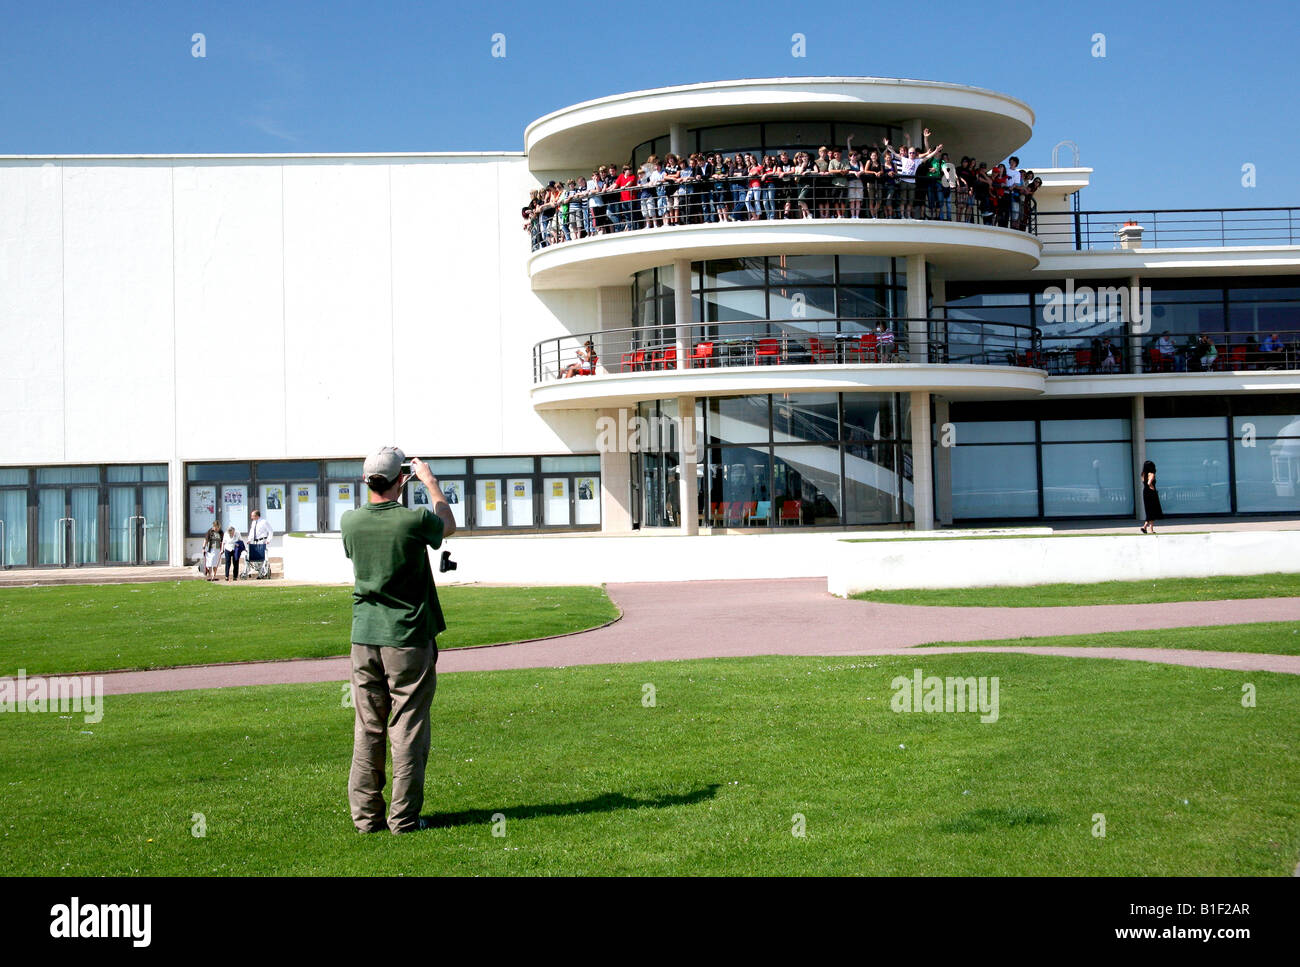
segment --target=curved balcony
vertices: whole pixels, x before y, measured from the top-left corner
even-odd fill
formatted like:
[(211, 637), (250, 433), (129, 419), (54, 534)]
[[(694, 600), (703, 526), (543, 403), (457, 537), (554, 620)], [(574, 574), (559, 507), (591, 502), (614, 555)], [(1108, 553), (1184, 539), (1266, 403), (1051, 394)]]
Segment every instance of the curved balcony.
[(847, 254), (903, 256), (919, 253), (951, 279), (1029, 272), (1039, 263), (1043, 245), (1033, 233), (972, 220), (860, 218), (810, 218), (681, 224), (601, 234), (565, 241), (534, 251), (527, 262), (534, 290), (598, 287), (626, 284), (635, 272), (665, 264), (675, 259), (703, 260), (756, 255)]
[(525, 148), (532, 171), (577, 171), (621, 156), (627, 148), (665, 134), (675, 125), (720, 125), (777, 120), (830, 119), (892, 124), (902, 119), (915, 119), (945, 131), (945, 140), (980, 158), (1001, 158), (1023, 145), (1031, 135), (1035, 115), (1025, 103), (993, 91), (949, 83), (906, 79), (859, 77), (790, 77), (721, 81), (632, 92), (578, 103), (532, 121), (525, 131)]
[[(936, 392), (950, 398), (1000, 399), (1037, 397), (1044, 392), (1047, 373), (1030, 365), (1032, 340), (1026, 332), (987, 333), (981, 342), (959, 336), (948, 346), (943, 320), (892, 318), (796, 319), (715, 323), (663, 328), (630, 328), (562, 336), (540, 342), (533, 348), (533, 402), (536, 409), (593, 408), (631, 405), (641, 400), (674, 396), (718, 396), (782, 392), (833, 392), (837, 391)], [(597, 359), (594, 366), (585, 365), (578, 353), (590, 340)]]

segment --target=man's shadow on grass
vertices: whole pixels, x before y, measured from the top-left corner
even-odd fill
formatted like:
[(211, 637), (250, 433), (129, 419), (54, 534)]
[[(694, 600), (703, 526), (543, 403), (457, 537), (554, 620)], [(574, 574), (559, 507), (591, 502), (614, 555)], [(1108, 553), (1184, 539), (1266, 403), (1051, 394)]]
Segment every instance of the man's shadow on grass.
[(421, 817), (424, 828), (444, 828), (472, 824), (490, 824), (503, 816), (507, 819), (523, 819), (556, 816), (581, 815), (644, 808), (663, 808), (697, 804), (714, 797), (720, 784), (711, 784), (703, 788), (684, 794), (641, 799), (618, 793), (606, 793), (583, 800), (570, 802), (469, 810), (447, 813), (438, 813)]

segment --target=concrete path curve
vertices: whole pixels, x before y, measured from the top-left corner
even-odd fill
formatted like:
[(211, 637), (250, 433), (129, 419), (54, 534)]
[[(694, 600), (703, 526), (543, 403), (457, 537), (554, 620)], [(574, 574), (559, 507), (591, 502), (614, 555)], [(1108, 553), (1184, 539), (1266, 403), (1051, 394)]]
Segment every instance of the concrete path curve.
[[(1300, 597), (1155, 604), (1036, 608), (919, 607), (842, 600), (827, 594), (824, 578), (609, 585), (609, 594), (623, 611), (622, 621), (590, 632), (517, 645), (444, 651), (439, 658), (439, 672), (476, 671), (757, 655), (842, 655), (929, 654), (978, 650), (1133, 660), (1207, 667), (1300, 674), (1300, 656), (1116, 647), (913, 648), (930, 642), (991, 640), (1271, 621), (1296, 621), (1300, 633)], [(199, 666), (148, 671), (103, 673), (105, 694), (117, 694), (252, 685), (346, 680), (350, 674), (347, 657)]]

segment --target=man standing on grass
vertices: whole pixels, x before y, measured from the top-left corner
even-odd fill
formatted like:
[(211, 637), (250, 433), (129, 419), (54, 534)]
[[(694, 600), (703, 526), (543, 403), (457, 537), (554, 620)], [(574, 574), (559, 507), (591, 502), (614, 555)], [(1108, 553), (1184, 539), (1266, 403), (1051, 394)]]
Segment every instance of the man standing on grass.
[[(416, 457), (408, 464), (402, 450), (388, 446), (366, 458), (362, 476), (370, 491), (368, 504), (343, 514), (341, 528), (345, 552), (354, 564), (351, 682), (355, 708), (354, 749), (347, 794), (354, 824), (360, 832), (377, 832), (385, 829), (384, 778), (386, 737), (392, 744), (393, 779), (387, 828), (396, 835), (421, 828), (425, 770), (430, 746), (430, 708), (436, 685), (437, 635), (446, 629), (427, 554), (456, 530), (451, 508), (427, 464)], [(404, 487), (413, 475), (425, 485), (434, 510), (405, 508), (398, 502)]]

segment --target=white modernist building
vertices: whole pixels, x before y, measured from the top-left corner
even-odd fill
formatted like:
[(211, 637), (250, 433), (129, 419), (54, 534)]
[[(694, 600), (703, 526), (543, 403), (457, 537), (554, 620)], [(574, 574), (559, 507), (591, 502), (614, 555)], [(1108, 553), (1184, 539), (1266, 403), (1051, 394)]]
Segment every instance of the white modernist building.
[[(279, 534), (335, 532), (340, 514), (363, 499), (358, 478), (363, 455), (390, 442), (431, 459), (467, 535), (670, 529), (682, 532), (788, 531), (1142, 516), (1137, 468), (1154, 459), (1168, 515), (1297, 514), (1300, 467), (1300, 221), (1295, 210), (1088, 212), (1078, 202), (1091, 170), (1023, 164), (1042, 180), (1030, 198), (981, 180), (970, 196), (944, 179), (885, 183), (852, 171), (790, 171), (780, 156), (879, 147), (941, 141), (953, 167), (968, 155), (986, 172), (1027, 143), (1035, 119), (1029, 106), (1002, 94), (948, 83), (828, 76), (731, 81), (631, 93), (570, 106), (531, 123), (521, 153), (237, 156), (12, 156), (0, 158), (0, 327), (6, 348), (0, 387), (0, 567), (184, 562), (214, 521), (243, 530), (257, 508)], [(672, 153), (694, 179), (605, 187), (521, 214), (533, 190), (627, 165), (633, 176)], [(741, 154), (776, 157), (776, 172), (736, 175), (710, 159)], [(589, 340), (598, 359), (588, 371), (561, 378)]]

